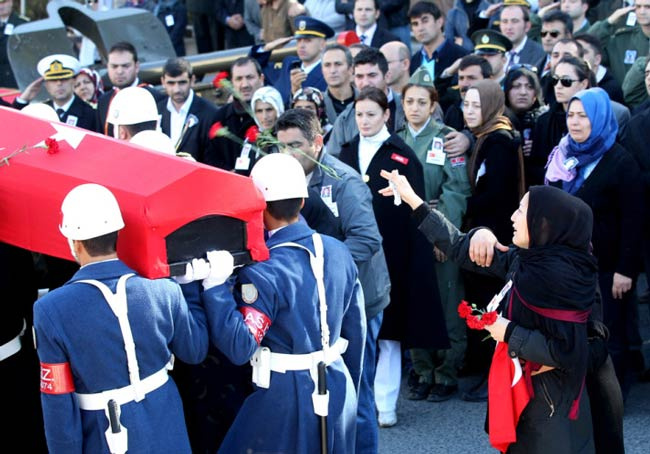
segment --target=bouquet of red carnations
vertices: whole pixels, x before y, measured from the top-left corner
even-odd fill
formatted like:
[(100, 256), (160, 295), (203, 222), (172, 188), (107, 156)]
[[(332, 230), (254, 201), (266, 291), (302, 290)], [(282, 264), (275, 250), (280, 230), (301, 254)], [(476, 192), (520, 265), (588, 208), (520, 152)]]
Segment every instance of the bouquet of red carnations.
[(497, 320), (498, 316), (497, 311), (488, 311), (477, 308), (475, 304), (470, 304), (464, 300), (458, 305), (458, 312), (460, 317), (466, 320), (467, 326), (472, 329), (481, 330), (487, 326), (492, 324)]

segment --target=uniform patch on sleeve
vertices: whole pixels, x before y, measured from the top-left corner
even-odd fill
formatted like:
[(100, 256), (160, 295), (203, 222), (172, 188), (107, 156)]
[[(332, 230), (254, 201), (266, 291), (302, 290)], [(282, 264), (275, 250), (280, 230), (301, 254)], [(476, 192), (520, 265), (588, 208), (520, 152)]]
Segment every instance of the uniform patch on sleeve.
[(70, 365), (68, 362), (51, 364), (40, 362), (40, 389), (42, 393), (49, 394), (67, 394), (75, 391)]
[(239, 312), (243, 315), (244, 322), (255, 339), (259, 346), (261, 342), (271, 325), (270, 319), (263, 313), (252, 307), (243, 306), (239, 308)]
[(404, 165), (407, 165), (409, 161), (409, 159), (401, 155), (396, 153), (392, 153), (391, 158), (391, 159), (400, 163)]
[(450, 162), (452, 167), (455, 167), (466, 166), (466, 164), (465, 157), (461, 156), (460, 157), (450, 158)]
[(241, 289), (242, 300), (248, 304), (253, 304), (258, 298), (258, 291), (254, 284), (249, 283), (247, 284), (242, 284)]

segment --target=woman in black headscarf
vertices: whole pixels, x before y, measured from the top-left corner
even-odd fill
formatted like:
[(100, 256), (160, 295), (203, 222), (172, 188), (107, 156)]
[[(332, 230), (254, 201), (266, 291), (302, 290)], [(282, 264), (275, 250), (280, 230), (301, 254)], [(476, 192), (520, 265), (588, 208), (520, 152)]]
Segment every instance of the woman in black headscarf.
[[(495, 323), (486, 328), (498, 342), (506, 342), (509, 357), (520, 359), (531, 399), (521, 414), (516, 427), (516, 441), (507, 448), (507, 453), (581, 453), (594, 451), (589, 411), (580, 411), (583, 417), (576, 423), (580, 402), (585, 406), (588, 399), (583, 391), (588, 363), (587, 321), (596, 296), (597, 280), (596, 260), (589, 251), (593, 219), (590, 207), (579, 199), (552, 187), (532, 186), (511, 218), (514, 228), (513, 247), (506, 248), (497, 243), (496, 237), (489, 230), (477, 228), (464, 235), (435, 210), (431, 210), (412, 190), (404, 177), (395, 173), (381, 172), (383, 176), (391, 181), (403, 200), (412, 207), (420, 229), (432, 243), (464, 268), (505, 279), (504, 296), (499, 307), (502, 314)], [(495, 255), (489, 262), (483, 254), (486, 250)], [(391, 186), (381, 191), (386, 196), (393, 195)], [(488, 248), (481, 251), (479, 246), (486, 243), (499, 249)], [(490, 408), (498, 404), (489, 396)]]

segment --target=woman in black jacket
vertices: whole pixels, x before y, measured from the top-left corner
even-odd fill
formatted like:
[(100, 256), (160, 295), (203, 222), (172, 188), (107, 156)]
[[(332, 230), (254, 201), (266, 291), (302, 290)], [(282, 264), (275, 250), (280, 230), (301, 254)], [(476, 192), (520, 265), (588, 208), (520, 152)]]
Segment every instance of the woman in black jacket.
[[(490, 80), (483, 80), (478, 82), (467, 91), (463, 103), (463, 114), (467, 125), (476, 137), (476, 142), (468, 167), (469, 179), (472, 186), (472, 195), (468, 198), (464, 226), (468, 229), (479, 226), (489, 227), (501, 242), (507, 242), (511, 235), (510, 216), (517, 206), (524, 191), (523, 158), (518, 134), (514, 129), (509, 119), (503, 115), (504, 107), (504, 94), (497, 82)], [(475, 388), (462, 396), (465, 400), (478, 401), (487, 399), (487, 372), (489, 368), (490, 352), (493, 346), (490, 342), (482, 342), (482, 336), (469, 330), (465, 372), (479, 375), (480, 380)], [(480, 307), (484, 307), (503, 284), (502, 279), (469, 272), (463, 272), (467, 300)]]
[(637, 303), (632, 289), (639, 270), (642, 232), (644, 216), (644, 191), (638, 166), (631, 155), (616, 142), (618, 127), (608, 96), (601, 88), (592, 88), (578, 93), (568, 102), (567, 123), (569, 134), (562, 139), (549, 158), (546, 178), (550, 183), (582, 199), (592, 208), (594, 216), (593, 242), (594, 254), (598, 260), (600, 288), (602, 294), (603, 318), (610, 332), (608, 347), (625, 397), (632, 383), (633, 345), (638, 343), (638, 326), (633, 325), (637, 318)]
[[(439, 212), (431, 209), (411, 189), (406, 178), (396, 172), (382, 172), (383, 176), (392, 182), (404, 201), (411, 206), (420, 229), (434, 245), (444, 251), (450, 259), (458, 262), (462, 267), (508, 280), (498, 311), (504, 315), (486, 328), (495, 339), (507, 347), (506, 365), (511, 357), (523, 364), (523, 378), (529, 391), (530, 400), (524, 408), (516, 423), (516, 439), (497, 439), (496, 433), (503, 433), (504, 425), (513, 421), (495, 417), (501, 401), (494, 399), (492, 377), (490, 385), (488, 427), (491, 443), (508, 454), (525, 454), (548, 453), (559, 454), (594, 453), (587, 395), (583, 391), (589, 356), (587, 321), (596, 297), (597, 283), (596, 259), (589, 253), (593, 219), (590, 207), (579, 199), (552, 187), (533, 186), (522, 199), (516, 211), (512, 214), (514, 247), (503, 248), (489, 229), (476, 229), (464, 235)], [(380, 192), (386, 196), (392, 195), (393, 190), (390, 186)], [(483, 254), (487, 251), (495, 255), (488, 262)], [(506, 388), (510, 388), (510, 380), (507, 376)], [(490, 246), (481, 250), (481, 244)]]
[(386, 97), (383, 91), (373, 87), (367, 87), (360, 92), (355, 101), (355, 115), (360, 134), (351, 141), (342, 145), (339, 159), (359, 172), (373, 195), (373, 207), (379, 230), (383, 238), (383, 246), (391, 282), (390, 304), (384, 311), (383, 322), (379, 335), (379, 350), (375, 386), (375, 398), (380, 426), (390, 426), (396, 424), (396, 408), (401, 376), (401, 348), (447, 349), (449, 345), (435, 274), (433, 250), (410, 217), (410, 209), (404, 204), (399, 205), (379, 195), (378, 191), (385, 185), (380, 173), (381, 169), (397, 170), (412, 180), (416, 191), (424, 197), (424, 180), (422, 167), (415, 153), (397, 136), (389, 133), (385, 124), (390, 114)]

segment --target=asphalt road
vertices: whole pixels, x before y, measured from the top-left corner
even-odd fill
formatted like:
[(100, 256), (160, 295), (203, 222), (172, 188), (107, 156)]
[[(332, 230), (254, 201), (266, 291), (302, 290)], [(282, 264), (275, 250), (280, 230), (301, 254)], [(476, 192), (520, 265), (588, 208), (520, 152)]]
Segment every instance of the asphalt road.
[[(497, 451), (490, 446), (487, 435), (484, 431), (485, 403), (473, 403), (462, 401), (458, 396), (441, 403), (433, 403), (425, 401), (410, 401), (405, 398), (406, 381), (402, 380), (402, 391), (398, 404), (398, 424), (391, 428), (380, 428), (379, 454), (470, 454), (496, 453)], [(633, 386), (626, 402), (624, 421), (624, 433), (626, 454), (650, 454), (650, 382), (640, 382)], [(642, 337), (645, 341), (643, 350), (646, 358), (646, 364), (650, 366), (650, 308), (647, 303), (639, 306)], [(461, 389), (472, 384), (467, 378), (460, 382)]]

